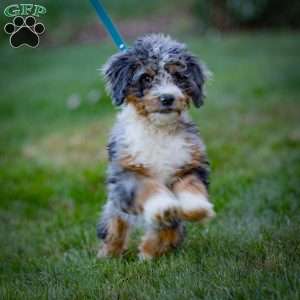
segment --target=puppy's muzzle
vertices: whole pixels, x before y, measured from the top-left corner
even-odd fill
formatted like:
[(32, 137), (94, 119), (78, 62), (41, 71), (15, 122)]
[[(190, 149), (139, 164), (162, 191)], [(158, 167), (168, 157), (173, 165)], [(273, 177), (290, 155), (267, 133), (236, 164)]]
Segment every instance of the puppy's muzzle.
[(170, 94), (163, 94), (159, 97), (159, 101), (160, 100), (162, 105), (165, 107), (170, 107), (173, 103), (175, 100), (175, 99), (174, 95)]
[(158, 98), (160, 102), (160, 110), (159, 112), (164, 114), (167, 113), (173, 112), (177, 111), (176, 105), (174, 105), (176, 100), (176, 98), (174, 95), (170, 94), (163, 94), (158, 97)]

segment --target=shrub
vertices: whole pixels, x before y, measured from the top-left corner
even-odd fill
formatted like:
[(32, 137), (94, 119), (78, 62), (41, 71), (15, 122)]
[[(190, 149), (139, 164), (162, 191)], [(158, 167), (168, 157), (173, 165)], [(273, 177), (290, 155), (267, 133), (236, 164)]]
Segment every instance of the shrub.
[(195, 0), (193, 10), (201, 22), (204, 27), (214, 27), (221, 30), (226, 30), (236, 28), (250, 28), (273, 27), (300, 28), (300, 1), (292, 0), (287, 4), (286, 2), (279, 0), (214, 0), (210, 1), (202, 0)]

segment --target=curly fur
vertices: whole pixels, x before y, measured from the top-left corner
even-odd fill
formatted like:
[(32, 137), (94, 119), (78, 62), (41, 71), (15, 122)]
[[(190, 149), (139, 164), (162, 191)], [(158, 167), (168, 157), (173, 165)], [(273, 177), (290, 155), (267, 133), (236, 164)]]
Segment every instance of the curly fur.
[[(210, 218), (214, 215), (213, 206), (208, 199), (208, 183), (209, 167), (204, 145), (195, 126), (187, 115), (191, 102), (197, 107), (201, 106), (204, 97), (203, 86), (209, 73), (205, 67), (186, 49), (185, 45), (161, 34), (153, 34), (137, 39), (132, 48), (124, 52), (113, 55), (102, 69), (107, 83), (107, 90), (111, 94), (114, 104), (121, 107), (108, 144), (109, 164), (107, 177), (108, 201), (104, 208), (98, 227), (98, 237), (104, 241), (99, 253), (107, 255), (121, 254), (124, 249), (126, 233), (130, 226), (138, 223), (145, 227), (146, 233), (140, 248), (141, 253), (140, 257), (149, 258), (159, 256), (178, 245), (183, 235), (182, 220), (199, 221)], [(165, 98), (171, 99), (167, 104)]]

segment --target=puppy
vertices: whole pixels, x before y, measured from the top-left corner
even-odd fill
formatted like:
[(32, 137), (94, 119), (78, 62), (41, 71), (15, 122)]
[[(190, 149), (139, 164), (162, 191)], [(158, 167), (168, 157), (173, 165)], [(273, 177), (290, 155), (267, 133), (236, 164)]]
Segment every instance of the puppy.
[(203, 104), (203, 85), (207, 77), (207, 72), (203, 65), (193, 55), (189, 53), (184, 45), (161, 34), (153, 34), (137, 39), (132, 48), (112, 56), (103, 68), (103, 73), (114, 104), (121, 107), (116, 123), (112, 131), (108, 147), (109, 162), (107, 178), (108, 199), (97, 227), (97, 235), (103, 241), (97, 257), (116, 256), (121, 255), (126, 248), (129, 232), (133, 225), (139, 224), (144, 227), (145, 233), (139, 248), (141, 259), (147, 259), (157, 257), (178, 246), (183, 239), (183, 221), (203, 221), (214, 216), (213, 206), (208, 199), (208, 184), (209, 168), (204, 145), (200, 138), (196, 126), (189, 120), (188, 109), (192, 103), (198, 108)]

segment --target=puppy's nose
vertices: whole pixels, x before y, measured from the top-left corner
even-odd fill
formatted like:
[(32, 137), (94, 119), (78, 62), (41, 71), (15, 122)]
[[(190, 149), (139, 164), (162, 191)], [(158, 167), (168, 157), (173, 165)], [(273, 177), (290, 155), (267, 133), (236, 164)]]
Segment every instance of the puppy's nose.
[(173, 101), (174, 103), (175, 97), (171, 94), (164, 94), (159, 97), (159, 98), (161, 102), (164, 106), (168, 106), (172, 105)]

